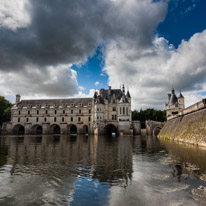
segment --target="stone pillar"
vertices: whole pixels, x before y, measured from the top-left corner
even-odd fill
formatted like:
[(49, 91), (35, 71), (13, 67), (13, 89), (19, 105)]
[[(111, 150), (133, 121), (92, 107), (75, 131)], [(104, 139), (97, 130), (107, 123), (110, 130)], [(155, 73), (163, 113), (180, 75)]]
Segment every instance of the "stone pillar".
[(31, 134), (32, 133), (31, 129), (32, 125), (31, 123), (25, 123), (24, 127), (25, 129), (25, 134)]
[(139, 121), (134, 121), (132, 122), (133, 130), (133, 134), (136, 135), (140, 135), (141, 133), (141, 122)]
[(61, 134), (67, 134), (67, 123), (60, 123), (61, 130)]
[(50, 134), (51, 133), (50, 128), (50, 123), (42, 123), (43, 134)]

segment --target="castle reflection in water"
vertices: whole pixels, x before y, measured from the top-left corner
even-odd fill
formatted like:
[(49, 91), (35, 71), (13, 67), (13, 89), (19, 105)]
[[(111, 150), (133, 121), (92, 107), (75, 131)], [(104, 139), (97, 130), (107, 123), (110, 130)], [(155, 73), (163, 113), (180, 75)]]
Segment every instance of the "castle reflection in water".
[(26, 172), (25, 167), (26, 167), (36, 175), (47, 175), (50, 173), (57, 172), (64, 176), (70, 174), (76, 176), (86, 176), (96, 178), (101, 182), (114, 182), (121, 179), (123, 184), (127, 184), (128, 180), (130, 180), (132, 175), (132, 142), (133, 138), (127, 137), (128, 138), (122, 137), (114, 138), (103, 136), (73, 136), (59, 135), (49, 136), (45, 135), (41, 136), (28, 136), (13, 136), (1, 137), (1, 145), (8, 147), (7, 164), (12, 166), (11, 173), (13, 174), (21, 172)]

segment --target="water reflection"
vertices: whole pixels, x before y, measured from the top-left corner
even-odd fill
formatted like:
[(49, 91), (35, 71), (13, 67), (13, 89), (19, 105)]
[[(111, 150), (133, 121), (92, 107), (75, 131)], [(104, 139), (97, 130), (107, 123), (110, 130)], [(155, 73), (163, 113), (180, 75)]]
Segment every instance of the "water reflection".
[(206, 150), (190, 146), (184, 146), (173, 142), (161, 141), (155, 137), (149, 136), (123, 137), (89, 136), (70, 136), (62, 135), (44, 136), (14, 136), (0, 137), (0, 205), (106, 205), (138, 205), (171, 205), (193, 205), (204, 204), (206, 201), (206, 192), (204, 193), (206, 175)]

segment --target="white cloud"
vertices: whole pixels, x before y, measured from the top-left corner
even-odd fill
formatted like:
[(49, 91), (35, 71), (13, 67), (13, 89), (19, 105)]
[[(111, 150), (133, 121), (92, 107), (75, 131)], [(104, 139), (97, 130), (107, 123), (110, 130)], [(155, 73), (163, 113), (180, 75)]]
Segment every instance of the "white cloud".
[(97, 80), (95, 83), (95, 86), (98, 86), (100, 84)]
[[(197, 92), (203, 91), (206, 86), (205, 82), (206, 72), (206, 30), (201, 33), (193, 35), (189, 41), (183, 41), (176, 50), (172, 45), (169, 45), (167, 40), (161, 37), (154, 37), (153, 43), (150, 47), (143, 49), (135, 45), (135, 37), (133, 40), (129, 39), (124, 41), (114, 42), (108, 46), (105, 52), (105, 66), (104, 70), (109, 74), (109, 83), (114, 87), (118, 87), (120, 82), (124, 82), (130, 89), (131, 94), (133, 98), (133, 108), (142, 108), (153, 107), (162, 109), (164, 108), (164, 104), (167, 100), (166, 95), (172, 87), (185, 91), (189, 91), (190, 95), (190, 98), (197, 100)], [(188, 102), (195, 103), (190, 99)], [(188, 105), (187, 100), (187, 95), (186, 98), (186, 104)]]
[(24, 98), (46, 98), (51, 97), (49, 98), (67, 97), (72, 96), (78, 93), (77, 72), (67, 67), (69, 65), (60, 65), (55, 67), (51, 66), (44, 68), (44, 70), (38, 68), (32, 65), (33, 66), (28, 67), (21, 71), (15, 72), (16, 71), (4, 72), (0, 71), (0, 77), (1, 81), (0, 82), (1, 94), (8, 96), (19, 94)]
[(82, 86), (79, 86), (79, 88), (82, 92), (83, 91), (86, 89)]
[(12, 30), (16, 30), (17, 28), (24, 27), (28, 26), (28, 25), (30, 22), (31, 21), (30, 16), (28, 12), (29, 2), (28, 0), (19, 0), (13, 1), (5, 0), (1, 0), (0, 5), (0, 27), (5, 27)]

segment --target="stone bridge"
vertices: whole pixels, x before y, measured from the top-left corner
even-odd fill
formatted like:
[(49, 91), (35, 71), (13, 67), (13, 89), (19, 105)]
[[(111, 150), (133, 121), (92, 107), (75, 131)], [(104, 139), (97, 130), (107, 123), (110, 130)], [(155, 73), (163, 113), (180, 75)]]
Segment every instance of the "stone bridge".
[(146, 127), (146, 134), (149, 135), (158, 135), (158, 134), (163, 127), (164, 126), (164, 122), (160, 122), (151, 120), (147, 120), (145, 123)]

